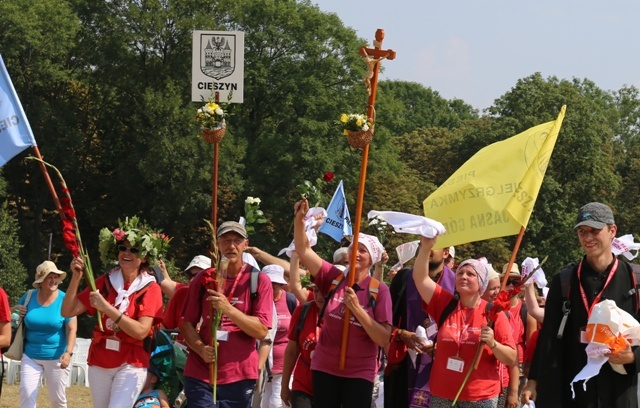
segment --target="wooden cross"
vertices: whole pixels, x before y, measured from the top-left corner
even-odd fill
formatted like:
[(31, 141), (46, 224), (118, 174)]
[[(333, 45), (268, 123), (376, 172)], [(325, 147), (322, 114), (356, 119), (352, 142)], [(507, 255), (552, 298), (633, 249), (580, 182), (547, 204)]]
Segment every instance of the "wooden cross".
[[(364, 58), (367, 65), (367, 75), (365, 79), (365, 85), (367, 85), (369, 95), (368, 99), (367, 116), (372, 122), (375, 121), (375, 104), (380, 61), (384, 59), (394, 60), (396, 56), (395, 50), (382, 50), (381, 48), (384, 37), (384, 30), (378, 29), (375, 35), (374, 48), (361, 47), (359, 53)], [(350, 255), (350, 271), (347, 286), (352, 287), (355, 282), (355, 272), (354, 267), (358, 250), (358, 236), (360, 229), (364, 196), (369, 148), (367, 144), (363, 149), (356, 206), (356, 210), (354, 218), (352, 248)], [(343, 370), (345, 366), (346, 353), (348, 341), (349, 323), (351, 315), (350, 310), (346, 308), (343, 324), (343, 334), (341, 348), (340, 362), (339, 366)]]

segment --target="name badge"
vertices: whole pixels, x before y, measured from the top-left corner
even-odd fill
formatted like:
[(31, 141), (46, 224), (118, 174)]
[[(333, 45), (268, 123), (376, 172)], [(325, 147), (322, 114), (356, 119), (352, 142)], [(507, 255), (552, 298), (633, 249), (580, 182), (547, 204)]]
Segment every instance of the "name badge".
[(464, 362), (461, 358), (455, 357), (448, 358), (446, 369), (457, 372), (462, 373), (464, 369)]
[(107, 338), (105, 347), (106, 349), (118, 352), (120, 351), (120, 341), (117, 337), (113, 337), (111, 338)]
[(437, 324), (435, 322), (431, 324), (426, 328), (426, 334), (428, 338), (432, 338), (433, 337), (437, 334), (438, 330)]
[(227, 341), (228, 339), (228, 331), (224, 330), (218, 330), (217, 333), (217, 340), (220, 341)]

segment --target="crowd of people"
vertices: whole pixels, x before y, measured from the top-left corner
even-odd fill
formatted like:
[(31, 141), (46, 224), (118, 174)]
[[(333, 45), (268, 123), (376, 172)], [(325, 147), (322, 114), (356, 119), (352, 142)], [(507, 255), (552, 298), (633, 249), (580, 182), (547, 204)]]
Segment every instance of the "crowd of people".
[[(594, 305), (606, 298), (637, 319), (638, 301), (633, 266), (614, 255), (611, 247), (617, 231), (612, 210), (603, 203), (590, 203), (580, 208), (574, 227), (585, 257), (556, 274), (547, 291), (540, 292), (534, 282), (523, 285), (525, 269), (506, 263), (497, 271), (482, 255), (455, 264), (455, 248), (438, 248), (437, 237), (421, 237), (413, 267), (389, 272), (390, 286), (382, 282), (382, 266), (389, 257), (377, 237), (358, 233), (357, 245), (336, 249), (331, 263), (319, 257), (310, 244), (304, 223), (310, 207), (305, 198), (295, 204), (293, 247), (289, 262), (250, 245), (244, 225), (230, 220), (219, 225), (215, 235), (222, 262), (213, 263), (210, 257), (197, 254), (184, 270), (187, 283), (173, 281), (162, 259), (163, 247), (160, 235), (125, 224), (101, 238), (101, 254), (115, 257), (114, 269), (94, 280), (97, 290), (79, 288), (86, 269), (82, 258), (74, 258), (70, 265), (71, 279), (66, 294), (57, 288), (67, 275), (48, 260), (38, 266), (33, 287), (10, 309), (4, 291), (0, 290), (0, 347), (9, 345), (11, 337), (11, 310), (23, 317), (26, 330), (20, 382), (20, 405), (26, 407), (35, 406), (41, 376), (46, 378), (51, 406), (67, 407), (66, 391), (77, 330), (76, 316), (83, 313), (98, 314), (88, 359), (92, 398), (94, 407), (172, 407), (167, 394), (157, 388), (161, 372), (149, 359), (156, 326), (179, 331), (177, 339), (188, 350), (182, 380), (188, 407), (354, 407), (371, 408), (379, 392), (384, 395), (384, 408), (393, 407), (500, 407), (540, 406), (585, 407), (638, 407), (637, 382), (640, 367), (639, 348), (628, 343), (621, 350), (607, 355), (608, 361), (589, 383), (571, 387), (572, 380), (588, 362), (586, 325)], [(163, 293), (170, 301), (163, 307)]]

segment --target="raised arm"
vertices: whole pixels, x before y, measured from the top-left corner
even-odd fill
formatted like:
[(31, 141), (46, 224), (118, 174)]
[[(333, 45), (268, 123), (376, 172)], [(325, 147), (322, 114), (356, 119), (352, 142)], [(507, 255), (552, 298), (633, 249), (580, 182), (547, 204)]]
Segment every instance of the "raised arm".
[(436, 242), (437, 238), (431, 238), (421, 237), (421, 240), (418, 254), (414, 263), (413, 272), (413, 278), (421, 297), (426, 304), (430, 303), (436, 288), (436, 284), (429, 275), (429, 270), (428, 268), (431, 251)]
[(77, 297), (78, 288), (84, 272), (84, 261), (78, 257), (72, 260), (70, 267), (72, 274), (71, 280), (66, 292), (65, 297), (62, 304), (61, 311), (62, 316), (66, 318), (76, 316), (87, 311), (87, 308), (81, 303)]
[(388, 261), (389, 257), (386, 251), (383, 251), (381, 261), (375, 264), (374, 267), (374, 271), (372, 276), (373, 278), (378, 280), (379, 281), (383, 281), (384, 266)]
[(172, 298), (177, 288), (177, 284), (170, 276), (166, 268), (166, 266), (163, 260), (159, 258), (158, 262), (158, 266), (162, 274), (163, 278), (160, 284), (161, 289), (163, 294), (168, 297)]
[(307, 199), (304, 197), (294, 205), (294, 243), (301, 262), (305, 265), (312, 276), (316, 276), (322, 265), (322, 258), (313, 251), (310, 246), (305, 232), (304, 221), (305, 216), (309, 209), (309, 205)]
[(290, 268), (289, 281), (289, 287), (291, 291), (296, 297), (299, 302), (302, 303), (306, 302), (308, 299), (308, 289), (302, 287), (300, 274), (299, 263), (299, 258), (296, 252), (294, 251), (291, 256)]
[(530, 283), (525, 289), (525, 302), (527, 309), (527, 313), (533, 317), (537, 322), (541, 323), (543, 322), (545, 309), (540, 307), (537, 300), (537, 293), (535, 287), (535, 283)]

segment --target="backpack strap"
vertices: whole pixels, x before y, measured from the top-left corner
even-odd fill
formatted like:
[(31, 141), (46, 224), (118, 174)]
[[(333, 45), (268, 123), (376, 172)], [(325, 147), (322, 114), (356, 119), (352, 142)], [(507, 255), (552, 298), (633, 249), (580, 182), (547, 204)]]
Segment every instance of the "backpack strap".
[(557, 337), (558, 339), (562, 339), (567, 320), (569, 316), (571, 311), (570, 296), (570, 287), (572, 275), (576, 265), (572, 263), (567, 265), (564, 269), (560, 271), (559, 276), (561, 288), (561, 294), (563, 302), (562, 306), (562, 310), (563, 316), (558, 330)]
[(251, 298), (253, 302), (258, 296), (258, 282), (259, 278), (260, 270), (252, 266), (251, 274), (250, 279), (250, 288)]
[(293, 294), (289, 292), (285, 292), (287, 306), (289, 311), (292, 316), (298, 303), (296, 298)]
[(368, 290), (369, 296), (369, 300), (368, 305), (375, 311), (376, 304), (378, 295), (379, 293), (380, 281), (374, 278), (371, 278), (370, 281)]
[(459, 299), (457, 292), (453, 299), (449, 302), (443, 311), (438, 322), (438, 328), (442, 327), (445, 321), (457, 306)]
[(295, 328), (295, 336), (294, 336), (296, 340), (297, 341), (301, 331), (303, 327), (311, 305), (314, 301), (308, 301), (303, 304), (300, 312), (299, 319)]
[(329, 290), (325, 297), (325, 301), (323, 307), (318, 315), (318, 319), (317, 323), (318, 327), (322, 321), (327, 305), (329, 301), (338, 288), (344, 281), (345, 275), (341, 273), (336, 276), (333, 280)]

